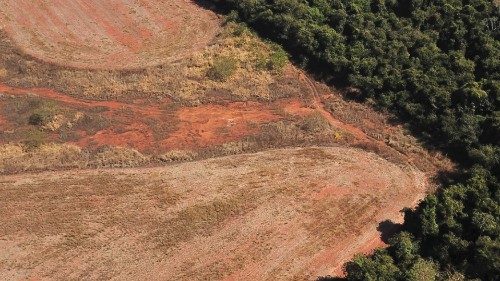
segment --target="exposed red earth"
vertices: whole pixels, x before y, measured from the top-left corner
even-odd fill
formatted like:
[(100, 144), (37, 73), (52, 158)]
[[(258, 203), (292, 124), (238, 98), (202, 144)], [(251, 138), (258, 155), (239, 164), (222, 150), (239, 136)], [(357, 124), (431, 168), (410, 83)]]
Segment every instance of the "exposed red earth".
[[(82, 147), (108, 145), (129, 147), (144, 152), (155, 150), (160, 151), (166, 151), (174, 149), (194, 149), (205, 148), (223, 143), (242, 139), (258, 132), (257, 125), (282, 119), (276, 108), (287, 107), (287, 113), (302, 116), (306, 113), (312, 113), (313, 109), (307, 107), (298, 99), (288, 99), (269, 104), (263, 104), (255, 102), (235, 102), (224, 105), (203, 105), (191, 107), (168, 109), (161, 109), (158, 104), (154, 105), (145, 101), (139, 100), (128, 103), (113, 101), (98, 101), (86, 100), (72, 97), (47, 89), (39, 88), (27, 89), (15, 88), (0, 84), (0, 92), (9, 95), (24, 97), (33, 96), (53, 101), (65, 107), (84, 112), (96, 108), (104, 108), (103, 115), (111, 119), (110, 128), (105, 128), (93, 134), (81, 131), (74, 143)], [(161, 137), (155, 137), (151, 124), (171, 124), (167, 132)], [(3, 121), (0, 125), (5, 130), (9, 130), (9, 122)], [(167, 99), (161, 102), (164, 108), (171, 104)]]

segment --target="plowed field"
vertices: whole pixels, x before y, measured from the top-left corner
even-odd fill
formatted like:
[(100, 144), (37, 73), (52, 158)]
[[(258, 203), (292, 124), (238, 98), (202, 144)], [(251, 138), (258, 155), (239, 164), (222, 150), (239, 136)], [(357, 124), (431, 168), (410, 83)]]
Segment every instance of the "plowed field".
[(378, 224), (385, 220), (400, 221), (400, 208), (412, 205), (423, 196), (426, 187), (424, 174), (409, 166), (397, 166), (372, 153), (350, 148), (313, 148), (281, 149), (180, 164), (163, 168), (51, 173), (9, 176), (0, 178), (0, 274), (3, 280), (83, 280), (312, 280), (321, 275), (339, 273), (339, 266), (354, 253), (372, 248), (378, 240)]
[(137, 68), (155, 65), (182, 58), (194, 50), (205, 46), (217, 33), (219, 22), (215, 14), (202, 8), (191, 0), (172, 0), (166, 1), (144, 0), (10, 0), (0, 0), (0, 21), (18, 46), (31, 55), (41, 60), (65, 66), (96, 69), (112, 69)]

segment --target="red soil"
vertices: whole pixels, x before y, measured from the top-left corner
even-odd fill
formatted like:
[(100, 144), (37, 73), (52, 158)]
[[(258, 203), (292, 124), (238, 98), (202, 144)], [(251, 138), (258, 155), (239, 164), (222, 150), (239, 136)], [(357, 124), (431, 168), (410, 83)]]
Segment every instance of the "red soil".
[(0, 23), (4, 25), (5, 29), (18, 45), (27, 53), (41, 60), (62, 65), (95, 69), (136, 68), (158, 64), (177, 59), (207, 44), (217, 34), (219, 22), (215, 14), (202, 8), (190, 0), (173, 0), (165, 1), (143, 0), (138, 1), (122, 0), (109, 0), (105, 1), (95, 0), (0, 0)]
[(246, 136), (257, 133), (258, 129), (250, 125), (274, 121), (280, 118), (267, 106), (253, 102), (236, 102), (231, 103), (226, 106), (216, 105), (207, 105), (180, 109), (176, 114), (181, 123), (178, 129), (165, 140), (160, 145), (165, 148), (173, 148), (190, 149), (200, 147), (207, 147), (241, 139)]
[[(254, 102), (235, 102), (224, 105), (204, 105), (167, 110), (159, 107), (169, 105), (169, 101), (154, 105), (143, 100), (136, 100), (129, 103), (114, 101), (97, 101), (80, 99), (68, 96), (49, 89), (41, 88), (24, 89), (10, 87), (0, 83), (0, 91), (8, 95), (21, 96), (31, 95), (54, 101), (61, 105), (78, 111), (89, 112), (98, 107), (103, 107), (107, 110), (101, 114), (110, 120), (110, 126), (96, 132), (90, 133), (91, 129), (78, 131), (78, 139), (72, 142), (82, 147), (97, 147), (106, 145), (130, 147), (144, 152), (153, 151), (161, 152), (176, 149), (195, 149), (205, 148), (241, 139), (247, 136), (258, 133), (258, 125), (278, 120), (284, 118), (273, 108), (285, 106), (287, 113), (302, 116), (313, 111), (314, 109), (306, 108), (301, 101), (293, 99), (285, 100), (269, 104), (265, 104)], [(168, 130), (159, 133), (151, 124), (167, 124)], [(0, 127), (6, 129), (9, 124), (0, 120)]]
[(142, 151), (149, 151), (151, 147), (155, 142), (152, 130), (145, 124), (141, 122), (134, 122), (119, 129), (121, 132), (115, 132), (116, 128), (101, 130), (93, 135), (82, 134), (82, 138), (75, 143), (81, 147), (102, 146), (108, 145), (110, 146), (129, 147)]
[(157, 116), (161, 115), (161, 110), (156, 106), (140, 106), (133, 103), (126, 103), (115, 101), (96, 101), (79, 99), (59, 93), (53, 90), (45, 88), (34, 88), (28, 89), (11, 87), (4, 84), (0, 83), (0, 92), (12, 95), (34, 95), (63, 103), (63, 104), (77, 108), (83, 109), (87, 108), (104, 107), (108, 108), (110, 110), (121, 110), (125, 109), (133, 111), (133, 113), (140, 115)]

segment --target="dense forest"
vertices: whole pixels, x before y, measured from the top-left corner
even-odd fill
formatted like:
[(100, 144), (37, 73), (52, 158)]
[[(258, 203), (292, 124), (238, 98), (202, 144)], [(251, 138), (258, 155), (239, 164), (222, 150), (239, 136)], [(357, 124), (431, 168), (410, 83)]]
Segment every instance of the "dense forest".
[(347, 280), (464, 280), (478, 278), (485, 280), (500, 280), (500, 197), (498, 176), (500, 171), (500, 7), (492, 0), (217, 0), (211, 0), (230, 17), (247, 24), (262, 36), (279, 43), (289, 52), (294, 60), (334, 85), (356, 90), (347, 91), (347, 95), (391, 112), (410, 127), (412, 131), (430, 146), (440, 149), (455, 159), (460, 166), (459, 173), (445, 180), (439, 191), (423, 200), (416, 210), (406, 210), (403, 230), (392, 237), (388, 249), (377, 250), (372, 256), (358, 256), (346, 265)]

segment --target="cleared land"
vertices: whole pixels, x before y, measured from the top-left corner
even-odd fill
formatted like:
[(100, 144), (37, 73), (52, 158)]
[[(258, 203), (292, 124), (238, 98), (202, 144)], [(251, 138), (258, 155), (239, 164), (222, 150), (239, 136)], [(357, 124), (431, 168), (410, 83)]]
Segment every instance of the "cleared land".
[[(2, 280), (36, 279), (51, 280), (109, 280), (305, 280), (328, 274), (341, 274), (343, 263), (359, 252), (368, 252), (382, 244), (379, 224), (387, 219), (398, 223), (401, 208), (411, 206), (433, 187), (432, 176), (451, 165), (441, 155), (427, 151), (400, 126), (394, 125), (387, 116), (364, 105), (344, 100), (339, 93), (313, 80), (289, 63), (280, 49), (261, 40), (242, 26), (230, 24), (220, 28), (217, 16), (191, 1), (112, 0), (108, 1), (20, 1), (0, 0), (0, 148), (0, 276)], [(110, 170), (103, 167), (128, 168)]]
[[(55, 280), (59, 279), (176, 280), (233, 280), (314, 279), (321, 275), (342, 273), (342, 264), (358, 252), (366, 252), (383, 245), (378, 227), (384, 220), (401, 221), (399, 210), (415, 204), (432, 185), (425, 182), (447, 163), (425, 150), (399, 126), (391, 126), (386, 116), (361, 105), (343, 100), (339, 94), (311, 79), (289, 64), (280, 72), (256, 70), (253, 50), (233, 48), (235, 45), (256, 46), (256, 41), (248, 36), (234, 38), (227, 34), (218, 47), (210, 47), (209, 56), (225, 48), (241, 55), (236, 73), (228, 81), (215, 82), (203, 77), (211, 63), (201, 60), (179, 72), (162, 72), (156, 69), (131, 74), (98, 72), (99, 79), (92, 79), (94, 71), (62, 70), (13, 53), (6, 37), (1, 51), (6, 54), (0, 60), (5, 70), (0, 89), (0, 214), (0, 275), (11, 281), (26, 278)], [(174, 161), (188, 161), (229, 154), (234, 156), (178, 164), (162, 168), (140, 168), (120, 170), (80, 170), (26, 175), (26, 171), (98, 167), (137, 167)], [(197, 93), (194, 99), (173, 93), (176, 84), (165, 84), (165, 92), (156, 92), (163, 84), (156, 82), (177, 74), (196, 86), (188, 93)], [(111, 96), (84, 95), (92, 81), (99, 90), (92, 93), (107, 93), (107, 82), (114, 81), (110, 89), (124, 89)], [(320, 144), (346, 147), (324, 148), (297, 148), (265, 151), (254, 154), (239, 154), (286, 146), (310, 146)], [(136, 92), (134, 87), (144, 79), (155, 82)], [(256, 78), (247, 84), (241, 83), (247, 76)], [(42, 116), (39, 123), (33, 123), (33, 116)], [(24, 70), (16, 73), (15, 65)]]
[(40, 60), (65, 66), (99, 69), (138, 68), (155, 65), (182, 58), (194, 50), (203, 47), (213, 39), (219, 27), (219, 21), (215, 14), (204, 9), (190, 0), (173, 0), (165, 1), (143, 0), (138, 1), (130, 0), (71, 0), (0, 0), (0, 20), (8, 33), (22, 50)]
[(96, 171), (60, 172), (2, 177), (0, 181), (0, 242), (2, 250), (0, 257), (0, 275), (5, 280), (17, 280), (25, 278), (79, 280), (83, 279), (160, 280), (303, 280), (339, 271), (334, 267), (354, 253), (373, 246), (378, 224), (387, 219), (399, 221), (398, 209), (409, 206), (424, 195), (426, 187), (424, 174), (409, 166), (398, 166), (385, 160), (374, 154), (351, 148), (312, 148), (274, 150), (180, 164), (162, 168)]

